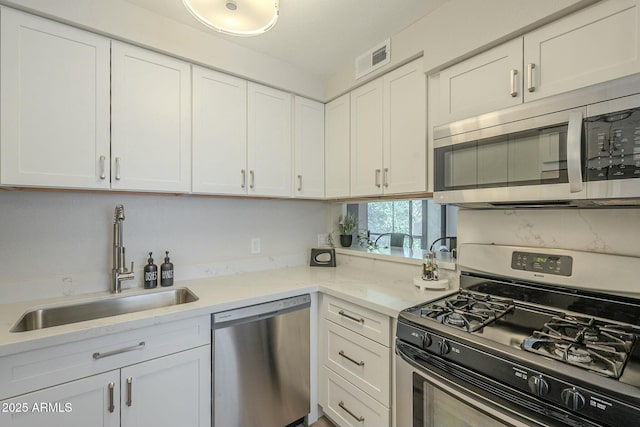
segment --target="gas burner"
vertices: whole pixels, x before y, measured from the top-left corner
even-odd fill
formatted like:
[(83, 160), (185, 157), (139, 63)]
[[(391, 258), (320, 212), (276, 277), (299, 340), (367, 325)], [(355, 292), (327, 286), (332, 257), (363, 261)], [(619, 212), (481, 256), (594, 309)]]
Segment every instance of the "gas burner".
[(592, 363), (593, 359), (591, 355), (587, 349), (578, 347), (574, 345), (572, 345), (561, 343), (556, 343), (555, 346), (554, 353), (560, 357), (564, 360), (574, 363), (581, 364), (587, 364)]
[(514, 309), (514, 305), (511, 300), (493, 297), (492, 296), (475, 293), (463, 290), (458, 294), (438, 302), (427, 304), (416, 312), (419, 316), (437, 321), (437, 322), (459, 328), (470, 332), (474, 332), (491, 323), (508, 312)]
[(628, 325), (618, 325), (608, 324), (594, 318), (564, 314), (554, 317), (544, 325), (542, 329), (533, 333), (532, 337), (525, 339), (522, 346), (525, 350), (545, 355), (610, 377), (619, 378), (632, 347), (635, 337)]
[(454, 312), (445, 317), (444, 322), (444, 323), (454, 325), (452, 326), (462, 327), (464, 326), (466, 322), (464, 317), (459, 313)]

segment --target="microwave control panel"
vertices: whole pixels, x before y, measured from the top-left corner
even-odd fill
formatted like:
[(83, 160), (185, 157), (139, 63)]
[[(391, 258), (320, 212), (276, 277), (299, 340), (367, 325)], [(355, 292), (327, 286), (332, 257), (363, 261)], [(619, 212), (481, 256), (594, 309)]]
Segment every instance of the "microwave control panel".
[(640, 178), (640, 108), (627, 110), (586, 118), (587, 155), (587, 179), (591, 181)]
[(571, 276), (573, 260), (572, 256), (554, 255), (514, 251), (512, 254), (511, 264), (511, 268), (517, 270), (536, 272), (540, 273), (564, 276)]

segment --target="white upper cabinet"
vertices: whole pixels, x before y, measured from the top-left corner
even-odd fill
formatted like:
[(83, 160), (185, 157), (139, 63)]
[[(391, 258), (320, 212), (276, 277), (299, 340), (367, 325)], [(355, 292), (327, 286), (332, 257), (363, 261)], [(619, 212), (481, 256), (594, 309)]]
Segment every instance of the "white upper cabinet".
[(2, 68), (0, 75), (0, 173), (0, 184), (6, 185), (94, 189), (109, 188), (109, 89), (109, 40), (97, 35), (2, 7), (0, 14), (0, 61)]
[(638, 0), (609, 0), (596, 4), (525, 35), (524, 40), (524, 67), (526, 75), (525, 101), (533, 100), (640, 72), (640, 5)]
[(436, 125), (452, 122), (463, 118), (470, 117), (489, 111), (493, 111), (522, 103), (522, 38), (518, 38), (452, 66), (442, 71), (439, 76), (439, 90), (440, 96), (436, 115), (429, 119)]
[(296, 96), (294, 102), (294, 196), (304, 198), (324, 198), (325, 193), (324, 125), (324, 104)]
[(573, 90), (640, 72), (640, 0), (609, 0), (599, 2), (518, 38), (445, 69), (433, 79), (439, 81), (439, 101), (433, 124), (439, 125)]
[(389, 73), (351, 92), (351, 195), (356, 197), (373, 195), (415, 193), (426, 191), (426, 79), (422, 69), (422, 60), (416, 60)]
[(383, 80), (379, 78), (351, 92), (351, 139), (350, 143), (351, 151), (351, 196), (361, 196), (382, 194), (382, 168), (383, 118)]
[(385, 194), (394, 194), (418, 192), (426, 192), (426, 148), (427, 144), (426, 133), (426, 78), (422, 66), (422, 60), (417, 60), (385, 75), (383, 79), (384, 85), (384, 128), (383, 151), (383, 185)]
[(191, 100), (190, 65), (185, 62), (147, 50), (113, 41), (112, 46), (112, 131), (111, 150), (112, 172), (112, 189), (152, 191), (187, 192), (191, 191)]
[(350, 95), (346, 94), (325, 105), (325, 189), (327, 198), (333, 198), (348, 197), (350, 193)]
[(249, 195), (254, 195), (280, 197), (290, 197), (292, 193), (292, 139), (291, 130), (292, 100), (290, 94), (282, 91), (249, 82), (248, 87), (248, 171), (247, 182)]
[(192, 189), (194, 193), (242, 195), (247, 194), (247, 82), (241, 79), (193, 65), (193, 100)]

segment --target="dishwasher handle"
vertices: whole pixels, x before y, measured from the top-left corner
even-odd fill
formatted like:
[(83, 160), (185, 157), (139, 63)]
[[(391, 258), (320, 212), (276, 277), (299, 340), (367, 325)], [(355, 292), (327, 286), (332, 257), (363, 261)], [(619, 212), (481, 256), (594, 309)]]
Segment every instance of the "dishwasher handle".
[(301, 309), (309, 308), (311, 299), (309, 294), (298, 296), (240, 308), (218, 313), (212, 314), (212, 329), (218, 329), (232, 326), (237, 324), (266, 319)]

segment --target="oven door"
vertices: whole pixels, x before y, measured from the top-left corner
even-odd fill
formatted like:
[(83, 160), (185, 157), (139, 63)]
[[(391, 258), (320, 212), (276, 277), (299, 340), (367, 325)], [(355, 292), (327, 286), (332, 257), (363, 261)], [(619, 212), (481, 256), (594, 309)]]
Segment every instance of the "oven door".
[[(396, 347), (396, 413), (397, 427), (446, 427), (450, 426), (471, 427), (481, 426), (488, 427), (575, 426), (596, 427), (597, 425), (585, 420), (577, 418), (566, 411), (536, 402), (534, 398), (494, 383), (489, 378), (481, 378), (459, 366), (453, 365), (415, 347), (399, 342)], [(435, 365), (447, 364), (444, 369)], [(466, 376), (470, 381), (462, 380)]]

